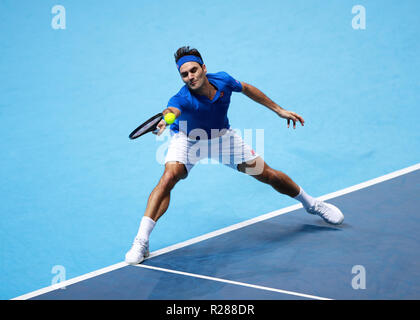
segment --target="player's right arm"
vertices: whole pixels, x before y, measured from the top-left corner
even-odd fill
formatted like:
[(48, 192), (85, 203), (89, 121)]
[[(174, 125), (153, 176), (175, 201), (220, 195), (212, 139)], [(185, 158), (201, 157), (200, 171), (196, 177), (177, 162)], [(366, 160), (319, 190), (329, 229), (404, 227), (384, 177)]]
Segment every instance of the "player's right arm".
[(170, 107), (172, 106), (168, 107), (164, 110), (162, 111), (163, 115), (167, 114), (168, 113), (174, 113), (176, 118), (181, 114), (181, 112), (178, 108), (174, 107)]

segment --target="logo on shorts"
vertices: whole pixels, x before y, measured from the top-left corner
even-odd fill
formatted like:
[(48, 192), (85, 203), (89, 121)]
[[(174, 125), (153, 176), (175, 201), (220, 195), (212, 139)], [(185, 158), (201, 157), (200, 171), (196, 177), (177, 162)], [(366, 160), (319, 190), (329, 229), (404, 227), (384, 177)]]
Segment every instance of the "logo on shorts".
[(251, 152), (253, 156), (255, 156), (255, 152), (252, 148), (251, 151)]

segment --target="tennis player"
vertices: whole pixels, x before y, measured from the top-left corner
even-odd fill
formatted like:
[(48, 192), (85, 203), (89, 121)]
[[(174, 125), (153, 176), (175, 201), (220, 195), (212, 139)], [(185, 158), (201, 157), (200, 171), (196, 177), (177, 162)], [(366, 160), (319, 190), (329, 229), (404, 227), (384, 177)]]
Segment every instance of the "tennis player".
[[(186, 178), (195, 164), (203, 158), (212, 158), (234, 169), (247, 174), (264, 183), (269, 185), (279, 192), (295, 199), (301, 203), (308, 213), (318, 215), (328, 223), (338, 225), (342, 223), (344, 218), (342, 213), (337, 207), (314, 198), (309, 195), (286, 174), (272, 168), (248, 145), (244, 142), (240, 136), (231, 129), (227, 115), (232, 92), (241, 92), (251, 99), (268, 108), (282, 118), (287, 120), (287, 128), (292, 121), (294, 129), (297, 122), (304, 126), (304, 119), (297, 113), (283, 109), (255, 87), (247, 83), (238, 81), (225, 72), (208, 73), (202, 57), (198, 50), (187, 47), (180, 47), (175, 54), (176, 65), (182, 80), (185, 84), (178, 93), (169, 100), (167, 108), (161, 113), (174, 113), (176, 117), (175, 121), (170, 127), (172, 137), (165, 160), (165, 168), (162, 176), (149, 197), (146, 209), (131, 249), (126, 253), (125, 261), (130, 264), (139, 264), (149, 255), (149, 237), (157, 221), (168, 209), (171, 191), (180, 180)], [(158, 136), (166, 129), (166, 123), (163, 119), (158, 126)]]

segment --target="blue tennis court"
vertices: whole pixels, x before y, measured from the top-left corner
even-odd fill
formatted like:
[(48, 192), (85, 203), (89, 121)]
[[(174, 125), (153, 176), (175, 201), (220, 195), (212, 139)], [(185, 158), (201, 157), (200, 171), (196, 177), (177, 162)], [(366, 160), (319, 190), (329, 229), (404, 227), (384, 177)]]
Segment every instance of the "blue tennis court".
[[(122, 1), (45, 0), (37, 3), (23, 0), (0, 0), (0, 137), (0, 210), (1, 216), (0, 299), (215, 299), (298, 300), (335, 299), (419, 299), (419, 208), (420, 118), (419, 61), (420, 1), (287, 0), (177, 1), (126, 0)], [(173, 53), (184, 44), (200, 50), (209, 73), (225, 71), (238, 80), (254, 85), (285, 109), (295, 111), (305, 119), (305, 127), (287, 128), (286, 121), (242, 94), (233, 92), (228, 114), (231, 127), (250, 137), (250, 143), (270, 166), (287, 174), (313, 196), (338, 205), (345, 215), (344, 225), (333, 227), (320, 219), (306, 213), (297, 202), (248, 176), (216, 163), (200, 163), (172, 190), (170, 207), (155, 226), (150, 241), (151, 257), (138, 266), (129, 266), (122, 262), (132, 242), (150, 194), (163, 172), (162, 156), (170, 138), (167, 130), (160, 138), (150, 135), (129, 141), (128, 134), (143, 121), (161, 111), (183, 84), (176, 68)]]

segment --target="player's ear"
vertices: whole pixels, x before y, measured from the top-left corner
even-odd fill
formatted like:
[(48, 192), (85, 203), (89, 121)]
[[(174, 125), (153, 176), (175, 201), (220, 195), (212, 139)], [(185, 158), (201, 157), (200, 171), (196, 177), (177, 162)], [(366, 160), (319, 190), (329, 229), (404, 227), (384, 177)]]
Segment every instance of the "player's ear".
[(205, 75), (207, 73), (207, 69), (205, 64), (202, 64), (202, 68)]

